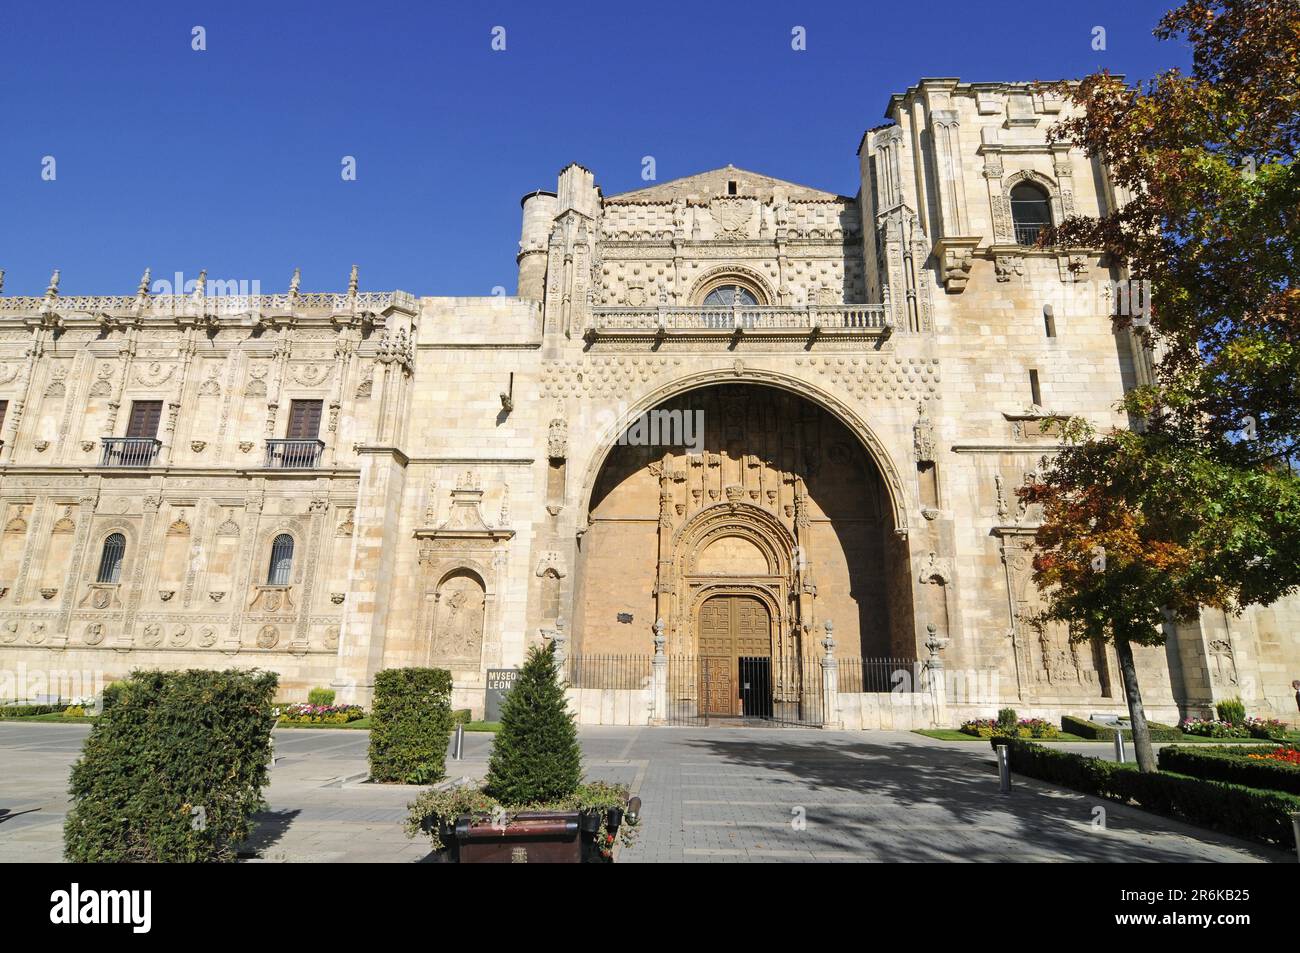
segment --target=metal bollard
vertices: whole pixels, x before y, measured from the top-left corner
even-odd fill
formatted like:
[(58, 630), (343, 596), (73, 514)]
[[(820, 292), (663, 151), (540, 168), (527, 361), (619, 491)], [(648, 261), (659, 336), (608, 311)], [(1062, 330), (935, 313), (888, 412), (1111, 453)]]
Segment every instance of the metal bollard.
[(1115, 758), (1118, 763), (1125, 764), (1126, 758), (1125, 745), (1122, 730), (1116, 727), (1114, 738)]
[(453, 760), (463, 760), (464, 728), (463, 724), (458, 722), (456, 727), (453, 744)]
[(1292, 812), (1290, 816), (1292, 824), (1294, 839), (1296, 843), (1297, 860), (1300, 862), (1300, 812)]
[(995, 749), (997, 757), (1000, 783), (1000, 794), (1009, 796), (1011, 789), (1009, 755), (1009, 750), (1007, 745), (998, 745)]

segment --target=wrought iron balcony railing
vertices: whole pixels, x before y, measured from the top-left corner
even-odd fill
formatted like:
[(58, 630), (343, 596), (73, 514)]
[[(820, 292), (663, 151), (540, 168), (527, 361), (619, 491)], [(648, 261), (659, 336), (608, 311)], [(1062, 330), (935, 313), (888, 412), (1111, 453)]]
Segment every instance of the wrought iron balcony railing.
[(594, 309), (586, 334), (587, 338), (640, 336), (726, 337), (750, 334), (757, 337), (807, 337), (825, 333), (837, 336), (885, 336), (892, 330), (888, 320), (885, 305), (848, 304), (819, 306), (682, 307), (674, 306), (631, 308), (625, 307), (600, 307)]
[(1014, 226), (1015, 240), (1018, 245), (1031, 247), (1035, 245), (1041, 232), (1049, 226), (1045, 223), (1016, 223)]
[(316, 439), (267, 439), (265, 468), (273, 469), (312, 469), (318, 467), (324, 447), (323, 441)]
[(123, 437), (102, 438), (102, 454), (100, 465), (106, 467), (148, 467), (153, 465), (162, 441), (155, 438)]

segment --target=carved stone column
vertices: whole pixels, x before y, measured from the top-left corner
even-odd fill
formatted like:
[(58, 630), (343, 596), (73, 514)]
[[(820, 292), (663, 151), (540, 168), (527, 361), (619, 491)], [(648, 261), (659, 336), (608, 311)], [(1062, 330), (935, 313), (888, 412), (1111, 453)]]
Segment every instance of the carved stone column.
[(122, 629), (115, 644), (115, 648), (131, 648), (134, 644), (134, 628), (143, 594), (148, 561), (147, 555), (153, 548), (153, 536), (162, 498), (154, 492), (143, 497), (142, 521), (137, 551), (132, 562), (132, 571), (126, 595)]
[(838, 664), (834, 656), (833, 622), (828, 619), (824, 623), (825, 637), (822, 642), (824, 654), (821, 660), (822, 698), (822, 729), (839, 729), (843, 727), (840, 717), (838, 695)]
[(665, 724), (668, 718), (667, 701), (668, 662), (665, 650), (664, 621), (662, 617), (657, 619), (653, 627), (654, 635), (654, 654), (652, 663), (653, 689), (651, 723), (657, 725)]

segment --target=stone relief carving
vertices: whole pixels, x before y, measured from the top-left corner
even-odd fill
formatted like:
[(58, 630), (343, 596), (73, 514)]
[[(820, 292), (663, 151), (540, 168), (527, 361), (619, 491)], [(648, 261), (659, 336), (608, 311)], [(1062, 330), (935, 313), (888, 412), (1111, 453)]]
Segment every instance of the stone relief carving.
[(1212, 681), (1217, 685), (1225, 688), (1238, 685), (1238, 677), (1233, 646), (1229, 638), (1216, 638), (1209, 641)]
[(568, 429), (567, 420), (563, 417), (555, 417), (549, 422), (548, 431), (547, 456), (553, 460), (560, 460), (567, 457), (568, 447)]
[(440, 588), (437, 597), (436, 627), (433, 648), (434, 659), (447, 661), (460, 660), (477, 664), (481, 653), (485, 606), (485, 592), (479, 581), (469, 574), (457, 574), (446, 580)]
[(164, 364), (155, 361), (145, 365), (135, 365), (135, 376), (138, 383), (147, 388), (154, 389), (160, 387), (171, 379), (176, 370), (176, 364)]

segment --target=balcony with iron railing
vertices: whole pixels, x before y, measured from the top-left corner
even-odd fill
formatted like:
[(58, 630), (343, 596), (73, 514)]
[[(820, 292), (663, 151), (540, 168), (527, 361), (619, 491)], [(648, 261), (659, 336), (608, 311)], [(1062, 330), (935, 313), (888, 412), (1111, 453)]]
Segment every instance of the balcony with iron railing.
[(1040, 234), (1049, 227), (1049, 223), (1030, 223), (1018, 222), (1013, 225), (1016, 244), (1021, 246), (1032, 247), (1036, 245)]
[(314, 469), (319, 466), (324, 447), (323, 441), (316, 439), (267, 439), (266, 444), (266, 456), (265, 469)]
[(892, 330), (885, 304), (845, 304), (841, 305), (707, 307), (703, 306), (617, 307), (594, 307), (585, 335), (590, 342), (606, 339), (650, 338), (659, 340), (677, 338), (733, 340), (737, 338), (811, 340), (823, 336), (858, 339), (887, 337)]
[(100, 467), (149, 467), (153, 465), (157, 457), (161, 441), (155, 438), (129, 437), (102, 438), (102, 452)]

